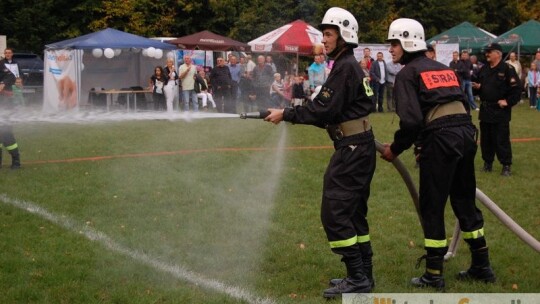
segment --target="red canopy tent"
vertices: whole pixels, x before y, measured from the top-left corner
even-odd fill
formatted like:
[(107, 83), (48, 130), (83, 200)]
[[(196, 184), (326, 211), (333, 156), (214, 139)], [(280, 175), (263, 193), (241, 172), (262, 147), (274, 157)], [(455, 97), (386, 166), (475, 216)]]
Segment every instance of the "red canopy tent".
[(294, 53), (302, 55), (311, 55), (312, 53), (313, 45), (322, 42), (322, 33), (317, 29), (302, 20), (297, 20), (293, 22), (283, 26), (247, 43), (250, 45), (253, 52), (275, 52)]

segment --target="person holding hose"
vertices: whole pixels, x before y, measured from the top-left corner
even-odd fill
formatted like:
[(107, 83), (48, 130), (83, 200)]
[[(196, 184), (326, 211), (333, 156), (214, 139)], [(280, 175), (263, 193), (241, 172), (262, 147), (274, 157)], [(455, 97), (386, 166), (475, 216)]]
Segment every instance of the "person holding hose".
[(331, 158), (324, 175), (321, 212), (321, 218), (331, 250), (342, 257), (347, 273), (344, 279), (330, 279), (330, 287), (323, 292), (324, 298), (333, 298), (345, 293), (366, 293), (371, 291), (374, 285), (372, 270), (372, 253), (367, 217), (370, 187), (376, 164), (376, 151), (374, 139), (368, 116), (374, 110), (371, 98), (373, 94), (369, 86), (369, 75), (365, 75), (353, 54), (353, 50), (358, 44), (358, 23), (351, 13), (341, 8), (333, 7), (327, 11), (319, 27), (323, 33), (323, 43), (328, 56), (334, 59), (334, 65), (319, 93), (305, 106), (281, 109), (268, 109), (269, 114), (264, 120), (277, 124), (283, 120), (297, 124), (312, 125), (326, 129), (334, 145), (335, 151)]
[(393, 144), (386, 144), (381, 157), (390, 162), (414, 143), (421, 147), (418, 157), (419, 165), (419, 207), (424, 229), (424, 245), (427, 253), (418, 260), (418, 267), (422, 259), (426, 259), (426, 268), (423, 275), (412, 279), (411, 284), (417, 287), (433, 287), (442, 291), (445, 286), (443, 267), (444, 257), (448, 250), (448, 246), (445, 232), (444, 213), (446, 202), (449, 196), (452, 208), (459, 222), (465, 240), (468, 244), (472, 255), (472, 263), (469, 269), (458, 274), (458, 279), (471, 279), (486, 282), (495, 282), (495, 275), (490, 265), (488, 250), (484, 234), (484, 222), (482, 214), (475, 204), (476, 184), (474, 162), (477, 149), (476, 138), (477, 131), (471, 120), (469, 105), (462, 90), (455, 72), (447, 66), (425, 56), (426, 46), (423, 26), (417, 20), (402, 18), (393, 21), (389, 27), (388, 40), (391, 45), (389, 50), (393, 61), (404, 65), (403, 69), (397, 74), (394, 86), (394, 95), (396, 103), (396, 112), (400, 119), (399, 129), (395, 132)]

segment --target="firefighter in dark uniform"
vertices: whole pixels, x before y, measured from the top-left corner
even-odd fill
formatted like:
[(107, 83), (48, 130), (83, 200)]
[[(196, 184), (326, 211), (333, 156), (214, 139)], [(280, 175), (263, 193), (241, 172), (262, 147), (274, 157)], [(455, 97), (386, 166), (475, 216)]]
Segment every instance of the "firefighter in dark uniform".
[(414, 143), (419, 143), (421, 147), (419, 156), (420, 173), (419, 205), (424, 231), (424, 244), (427, 254), (418, 260), (426, 259), (426, 271), (421, 277), (413, 278), (411, 284), (417, 287), (434, 287), (440, 290), (444, 289), (443, 266), (444, 257), (448, 249), (444, 220), (444, 213), (446, 202), (449, 196), (453, 211), (458, 219), (465, 240), (469, 245), (472, 256), (472, 266), (466, 271), (460, 272), (459, 279), (474, 279), (486, 282), (495, 282), (495, 276), (490, 266), (488, 250), (484, 236), (484, 223), (482, 214), (475, 204), (476, 184), (474, 166), (474, 160), (477, 149), (476, 138), (476, 129), (472, 122), (468, 103), (461, 89), (455, 72), (447, 66), (426, 57), (425, 52), (424, 30), (421, 24), (415, 20), (403, 18), (392, 22), (389, 29), (388, 40), (391, 44), (389, 51), (394, 61), (405, 65), (395, 78), (394, 93), (400, 125), (394, 136), (394, 142), (386, 145), (382, 158), (391, 161)]
[(495, 154), (502, 165), (501, 175), (506, 176), (511, 176), (512, 153), (510, 139), (510, 132), (509, 123), (511, 119), (511, 108), (518, 103), (521, 97), (521, 86), (519, 78), (513, 66), (502, 61), (502, 49), (500, 45), (496, 43), (491, 43), (485, 49), (485, 53), (488, 64), (484, 65), (481, 69), (478, 76), (478, 83), (473, 83), (473, 87), (478, 91), (481, 102), (479, 117), (480, 123), (480, 138), (482, 157), (484, 161), (483, 172), (491, 172)]
[[(11, 170), (20, 168), (20, 158), (18, 146), (12, 130), (12, 126), (6, 123), (4, 118), (0, 118), (0, 168), (2, 164), (2, 151), (4, 147), (11, 156), (12, 160)], [(3, 115), (13, 108), (12, 93), (12, 86), (15, 82), (15, 75), (2, 63), (0, 63), (0, 111)]]
[(374, 173), (376, 161), (376, 151), (374, 137), (368, 118), (373, 109), (371, 98), (373, 94), (369, 87), (369, 77), (363, 73), (353, 54), (353, 50), (358, 44), (358, 23), (351, 13), (343, 9), (334, 7), (327, 11), (319, 27), (323, 33), (323, 43), (328, 56), (335, 60), (332, 70), (317, 96), (305, 106), (282, 109), (269, 109), (270, 115), (264, 119), (276, 124), (283, 120), (294, 123), (314, 125), (326, 129), (334, 143), (335, 151), (324, 174), (321, 219), (332, 251), (341, 256), (347, 271), (346, 279), (330, 279), (330, 287), (323, 292), (324, 298), (333, 298), (344, 293), (361, 293), (370, 292), (373, 286), (372, 265), (372, 254), (367, 217), (368, 208), (367, 204), (370, 193), (370, 184)]

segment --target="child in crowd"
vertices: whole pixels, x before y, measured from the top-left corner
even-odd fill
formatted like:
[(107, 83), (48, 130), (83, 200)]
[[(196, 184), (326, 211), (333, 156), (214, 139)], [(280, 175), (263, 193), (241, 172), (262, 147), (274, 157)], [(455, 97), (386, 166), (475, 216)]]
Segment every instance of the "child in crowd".
[(292, 92), (292, 86), (294, 83), (292, 77), (287, 73), (286, 72), (283, 82), (283, 90), (285, 97), (286, 100), (291, 100)]
[(295, 107), (296, 106), (302, 106), (304, 102), (305, 97), (304, 86), (304, 80), (302, 76), (297, 75), (294, 79), (294, 83), (292, 87), (291, 97), (291, 106)]
[(310, 96), (312, 92), (311, 93), (310, 85), (308, 80), (309, 80), (308, 74), (305, 72), (303, 72), (299, 75), (302, 79), (303, 88), (304, 92), (304, 96)]
[(23, 83), (22, 78), (18, 77), (19, 78), (16, 78), (15, 84), (12, 85), (13, 99), (13, 103), (15, 107), (24, 106), (25, 102), (23, 94)]
[(285, 104), (285, 101), (288, 101), (285, 96), (284, 91), (284, 87), (283, 82), (281, 78), (281, 74), (275, 72), (274, 77), (274, 81), (271, 86), (270, 89), (270, 95), (272, 103), (272, 107), (277, 108), (283, 108)]
[(538, 89), (537, 94), (536, 108), (539, 112), (540, 110), (540, 89), (539, 91)]
[(540, 72), (535, 62), (530, 63), (530, 68), (527, 74), (527, 79), (526, 83), (528, 87), (530, 100), (529, 101), (529, 105), (531, 109), (533, 109), (537, 108), (537, 97), (538, 89), (540, 86)]
[(166, 81), (166, 77), (163, 70), (162, 66), (156, 66), (154, 70), (154, 74), (150, 78), (150, 85), (152, 92), (152, 94), (155, 110), (160, 110), (162, 111), (166, 109), (165, 98), (163, 88)]

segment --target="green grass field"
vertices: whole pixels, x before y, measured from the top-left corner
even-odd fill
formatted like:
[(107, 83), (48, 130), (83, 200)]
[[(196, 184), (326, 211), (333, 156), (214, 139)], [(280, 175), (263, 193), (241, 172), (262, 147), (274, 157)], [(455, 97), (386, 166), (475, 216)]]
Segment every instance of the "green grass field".
[[(22, 155), (23, 169), (12, 171), (6, 165), (10, 160), (6, 152), (0, 177), (0, 303), (328, 303), (321, 296), (330, 278), (344, 276), (344, 268), (337, 256), (330, 252), (319, 216), (322, 176), (333, 150), (324, 130), (308, 126), (281, 124), (276, 126), (257, 120), (213, 118), (175, 121), (158, 120), (76, 124), (36, 122), (15, 124), (14, 129)], [(379, 159), (371, 190), (369, 218), (374, 249), (376, 292), (433, 292), (409, 288), (409, 279), (423, 271), (414, 267), (417, 258), (424, 254), (421, 229), (408, 191), (391, 164)], [(540, 213), (538, 192), (540, 188), (540, 113), (518, 104), (514, 109), (511, 126), (512, 138), (537, 138), (513, 143), (514, 164), (512, 178), (499, 176), (500, 164), (496, 163), (492, 174), (480, 172), (482, 161), (477, 153), (477, 186), (536, 238), (540, 240)], [(485, 229), (498, 282), (492, 285), (459, 282), (453, 276), (469, 266), (469, 253), (462, 240), (457, 256), (445, 264), (447, 293), (487, 293), (540, 292), (540, 256), (507, 229), (482, 205), (486, 222)], [(390, 142), (400, 120), (391, 113), (371, 115), (377, 140)], [(406, 151), (400, 158), (416, 180), (412, 151)], [(447, 236), (451, 236), (455, 222), (450, 207), (447, 207)]]

